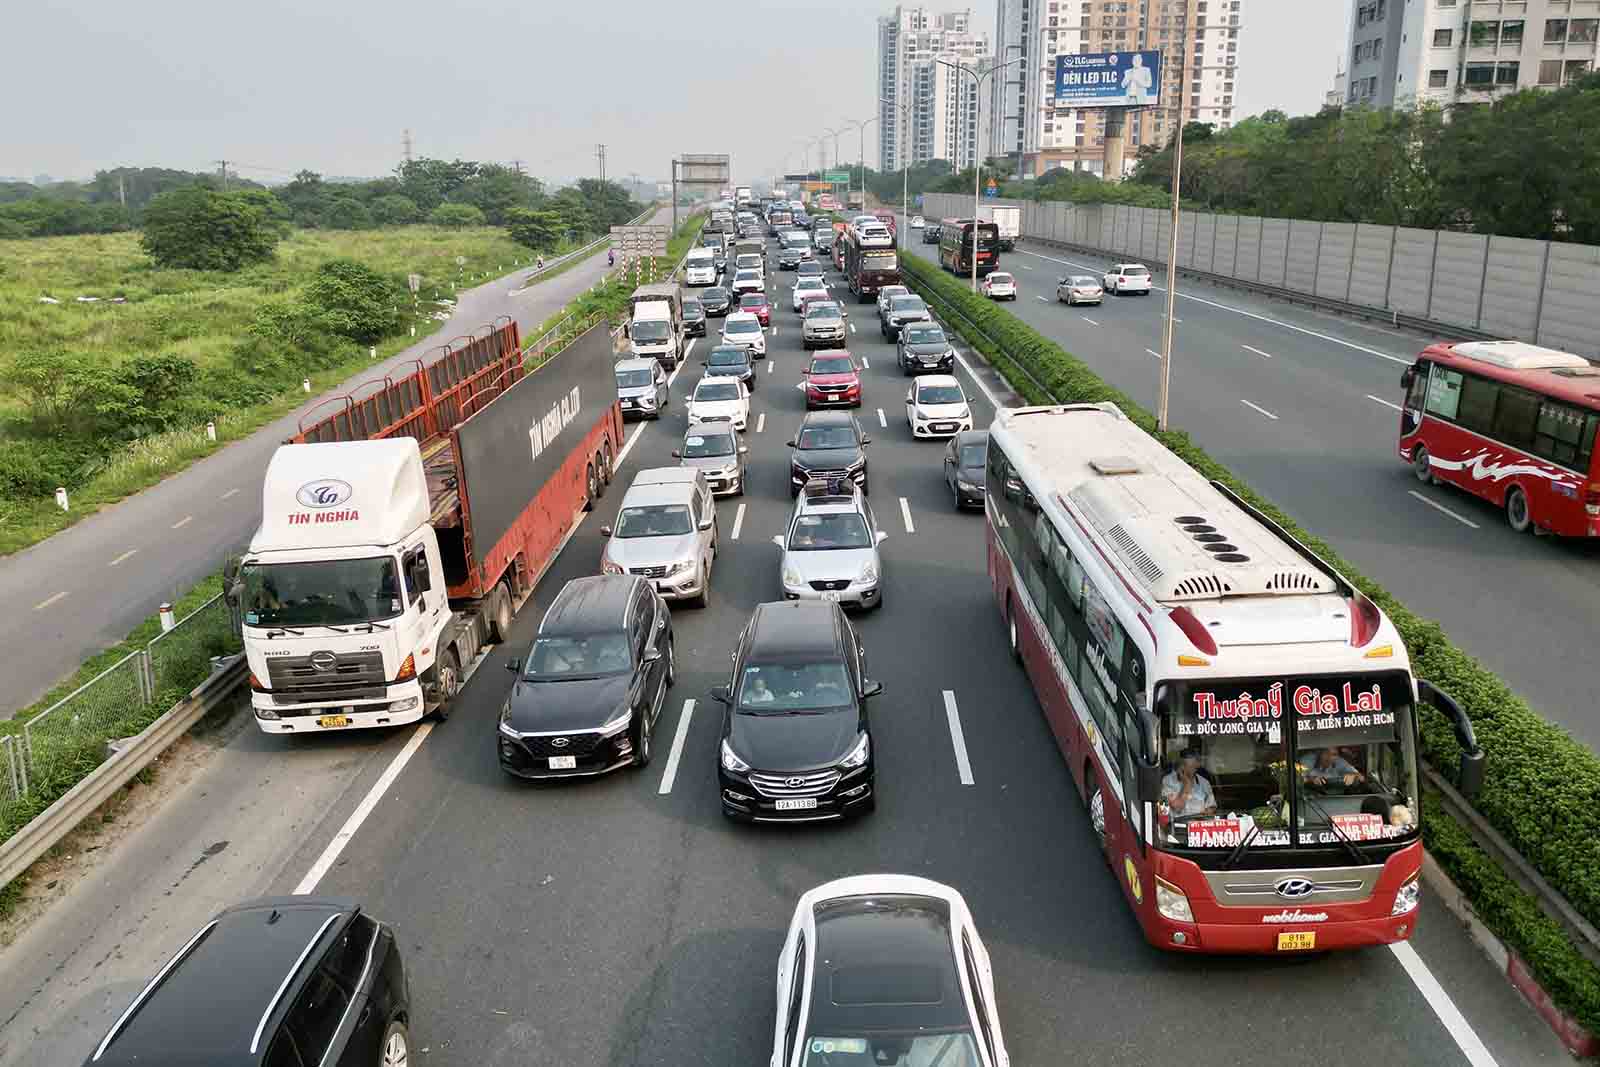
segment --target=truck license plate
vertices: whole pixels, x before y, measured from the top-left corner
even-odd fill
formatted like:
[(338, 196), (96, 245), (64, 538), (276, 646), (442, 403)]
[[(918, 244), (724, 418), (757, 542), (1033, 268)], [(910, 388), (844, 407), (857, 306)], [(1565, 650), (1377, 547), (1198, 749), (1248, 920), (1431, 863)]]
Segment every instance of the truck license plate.
[(555, 756), (548, 758), (549, 769), (556, 770), (568, 770), (576, 768), (576, 756)]
[(795, 799), (780, 799), (775, 801), (775, 809), (779, 811), (816, 809), (817, 805), (817, 798), (799, 798)]
[(319, 718), (318, 723), (321, 727), (328, 728), (339, 728), (349, 726), (351, 721), (347, 715), (339, 714), (333, 715), (326, 715)]
[(1281, 951), (1301, 951), (1315, 949), (1316, 935), (1315, 931), (1300, 931), (1298, 932), (1279, 932), (1277, 940), (1277, 948)]

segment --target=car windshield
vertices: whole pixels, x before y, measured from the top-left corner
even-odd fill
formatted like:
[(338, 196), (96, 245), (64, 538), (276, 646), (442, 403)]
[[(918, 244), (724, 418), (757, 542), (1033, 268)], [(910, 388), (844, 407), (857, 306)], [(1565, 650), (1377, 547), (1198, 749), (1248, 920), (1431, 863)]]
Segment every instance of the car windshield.
[(850, 426), (838, 425), (808, 427), (802, 430), (797, 441), (797, 447), (803, 450), (817, 450), (851, 448), (856, 447), (857, 443), (854, 431)]
[(922, 344), (940, 344), (945, 343), (946, 339), (941, 327), (934, 325), (908, 327), (904, 335), (907, 344), (915, 345)]
[(620, 539), (683, 535), (691, 532), (692, 524), (689, 509), (683, 505), (650, 505), (625, 508), (619, 514), (614, 536)]
[(758, 294), (745, 294), (741, 296), (740, 303), (741, 308), (753, 308), (766, 306), (767, 301), (765, 295), (757, 293)]
[(610, 676), (630, 673), (632, 666), (627, 637), (621, 634), (595, 634), (576, 636), (541, 636), (536, 639), (527, 659), (524, 671), (524, 678), (536, 681), (561, 681)]
[(833, 1031), (810, 1034), (806, 1039), (803, 1067), (869, 1067), (876, 1064), (922, 1065), (927, 1064), (942, 1067), (983, 1067), (971, 1030), (962, 1029), (957, 1031), (937, 1032), (920, 1031), (903, 1033), (867, 1032), (845, 1035)]
[(967, 470), (976, 470), (981, 475), (986, 462), (986, 445), (963, 445), (960, 450), (960, 466)]
[(658, 342), (667, 340), (670, 327), (666, 320), (634, 320), (631, 329), (631, 336), (635, 341)]
[(923, 305), (921, 299), (915, 296), (897, 296), (891, 300), (890, 308), (891, 312), (914, 312), (923, 310)]
[[(1403, 838), (1417, 833), (1419, 792), (1413, 741), (1411, 685), (1402, 671), (1378, 675), (1271, 678), (1199, 682), (1158, 688), (1164, 778), (1157, 813), (1159, 843), (1182, 848), (1232, 848), (1254, 829), (1252, 846), (1338, 846), (1341, 838), (1354, 842)], [(1085, 676), (1086, 686), (1098, 676)]]
[(736, 443), (732, 434), (706, 434), (702, 435), (690, 435), (685, 440), (683, 451), (683, 458), (701, 458), (730, 456), (736, 453)]
[(402, 613), (404, 606), (395, 559), (389, 556), (293, 563), (249, 563), (242, 567), (244, 623), (251, 626), (352, 625), (394, 618)]
[(960, 386), (955, 384), (947, 385), (924, 384), (918, 389), (917, 400), (918, 404), (937, 405), (964, 403), (965, 399)]
[(808, 372), (815, 375), (848, 374), (854, 370), (852, 360), (846, 356), (830, 356), (814, 358)]
[[(732, 320), (725, 326), (725, 332), (731, 335), (736, 334), (742, 334), (759, 333), (762, 328), (758, 320)], [(730, 359), (725, 359), (721, 361), (729, 363)]]
[(813, 304), (808, 308), (806, 316), (807, 321), (828, 320), (840, 320), (842, 316), (841, 309), (836, 305), (829, 303)]
[(616, 372), (616, 380), (619, 387), (647, 387), (654, 383), (654, 374), (651, 369), (643, 368), (620, 370)]
[(801, 515), (797, 520), (789, 541), (789, 549), (802, 551), (868, 548), (872, 546), (872, 538), (863, 517), (855, 513)]
[(738, 256), (736, 260), (737, 266), (743, 270), (754, 270), (760, 266), (761, 258), (758, 254), (745, 253)]
[(737, 705), (740, 711), (761, 714), (830, 709), (849, 705), (852, 701), (852, 692), (847, 672), (842, 662), (750, 664), (746, 666), (740, 681)]
[(693, 399), (697, 401), (723, 401), (739, 399), (739, 385), (735, 382), (704, 382), (696, 387)]
[(725, 303), (729, 298), (727, 291), (719, 287), (715, 287), (704, 290), (701, 299), (702, 303)]

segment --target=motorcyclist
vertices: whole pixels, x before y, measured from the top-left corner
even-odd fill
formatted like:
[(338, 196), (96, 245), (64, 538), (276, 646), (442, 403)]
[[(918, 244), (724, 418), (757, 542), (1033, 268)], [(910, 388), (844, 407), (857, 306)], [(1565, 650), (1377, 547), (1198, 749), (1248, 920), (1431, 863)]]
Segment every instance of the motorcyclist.
[(615, 265), (615, 254), (614, 250), (608, 250), (608, 267)]
[(545, 263), (544, 258), (541, 254), (537, 260), (537, 264), (536, 269), (541, 270), (543, 269)]

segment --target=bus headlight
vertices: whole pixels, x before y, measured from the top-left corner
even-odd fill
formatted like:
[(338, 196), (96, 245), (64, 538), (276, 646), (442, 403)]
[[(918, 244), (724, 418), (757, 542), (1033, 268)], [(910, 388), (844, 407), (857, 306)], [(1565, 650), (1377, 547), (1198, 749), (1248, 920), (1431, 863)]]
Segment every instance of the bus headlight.
[(1164, 917), (1174, 921), (1187, 922), (1194, 922), (1190, 905), (1185, 894), (1181, 890), (1162, 879), (1157, 877), (1156, 882), (1157, 904), (1158, 912)]
[(1418, 877), (1414, 877), (1408, 881), (1397, 891), (1391, 912), (1392, 917), (1408, 914), (1416, 909), (1420, 901), (1420, 883)]

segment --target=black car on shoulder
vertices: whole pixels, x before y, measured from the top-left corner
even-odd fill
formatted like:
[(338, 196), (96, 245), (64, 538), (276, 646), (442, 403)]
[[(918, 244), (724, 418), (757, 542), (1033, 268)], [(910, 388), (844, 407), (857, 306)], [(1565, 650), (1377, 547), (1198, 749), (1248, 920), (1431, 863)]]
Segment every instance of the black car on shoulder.
[(140, 991), (85, 1061), (86, 1067), (144, 1067), (152, 1064), (217, 1067), (374, 1067), (412, 1061), (409, 1028), (411, 1006), (405, 971), (393, 928), (366, 914), (356, 902), (341, 897), (291, 896), (258, 898), (222, 910), (186, 942)]
[(696, 337), (707, 337), (707, 313), (703, 304), (700, 299), (693, 297), (683, 299), (682, 310), (682, 318), (685, 336)]
[(866, 700), (882, 692), (882, 684), (866, 677), (865, 650), (838, 603), (829, 601), (784, 601), (759, 604), (738, 641), (729, 685), (715, 688), (711, 697), (724, 705), (718, 773), (723, 813), (734, 820), (761, 822), (821, 821), (865, 814), (875, 809), (875, 763)]
[(653, 730), (675, 676), (672, 614), (649, 580), (636, 574), (610, 574), (569, 580), (546, 612), (526, 659), (511, 659), (506, 665), (517, 677), (500, 713), (497, 747), (502, 770), (525, 779), (592, 776), (630, 764), (643, 768), (651, 759)]
[(984, 430), (961, 431), (952, 437), (946, 449), (943, 464), (944, 478), (953, 495), (956, 508), (985, 506), (985, 479), (988, 433)]
[(791, 455), (790, 493), (793, 498), (812, 479), (851, 478), (864, 493), (868, 493), (868, 470), (865, 449), (871, 442), (853, 415), (843, 411), (813, 411), (806, 414), (794, 439), (787, 442)]
[(931, 371), (939, 373), (954, 373), (954, 349), (940, 325), (933, 322), (910, 322), (901, 328), (897, 342), (897, 364), (904, 374), (909, 376), (924, 371)]
[(728, 290), (721, 286), (713, 286), (699, 290), (697, 297), (707, 316), (726, 316), (732, 308), (732, 298)]
[(706, 359), (702, 361), (705, 377), (724, 376), (734, 377), (745, 384), (752, 393), (756, 384), (756, 377), (748, 350), (742, 346), (732, 345), (719, 345), (711, 350)]

